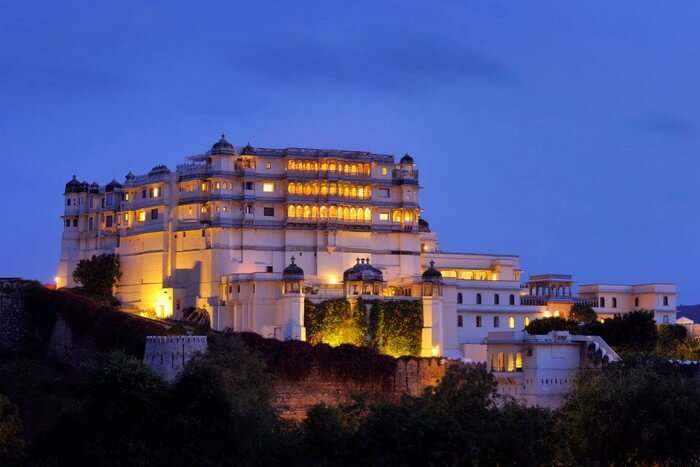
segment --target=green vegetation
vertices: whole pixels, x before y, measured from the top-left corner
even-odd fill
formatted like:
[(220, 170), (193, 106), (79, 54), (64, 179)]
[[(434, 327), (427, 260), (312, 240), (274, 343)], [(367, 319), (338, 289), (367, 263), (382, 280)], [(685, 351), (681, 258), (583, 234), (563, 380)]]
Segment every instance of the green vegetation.
[(591, 323), (597, 321), (597, 314), (591, 306), (577, 303), (572, 306), (571, 311), (571, 319), (579, 322), (586, 323)]
[(422, 322), (422, 310), (420, 302), (408, 300), (381, 301), (377, 300), (367, 301), (359, 300), (354, 307), (345, 299), (334, 299), (315, 304), (307, 300), (305, 304), (305, 321), (308, 341), (314, 344), (323, 343), (335, 346), (346, 344), (371, 347), (379, 352), (394, 356), (411, 355), (419, 355), (420, 351)]
[(84, 290), (91, 294), (104, 297), (111, 296), (113, 287), (121, 276), (119, 256), (112, 254), (102, 254), (97, 256), (93, 255), (90, 259), (84, 259), (79, 261), (73, 273), (73, 278), (75, 282), (81, 284)]

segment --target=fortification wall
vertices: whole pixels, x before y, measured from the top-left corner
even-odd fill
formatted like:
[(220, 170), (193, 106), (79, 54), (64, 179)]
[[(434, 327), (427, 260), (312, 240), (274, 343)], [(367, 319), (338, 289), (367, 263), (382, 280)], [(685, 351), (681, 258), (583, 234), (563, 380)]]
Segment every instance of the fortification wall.
[(279, 378), (275, 381), (273, 405), (284, 419), (302, 421), (308, 410), (314, 405), (321, 403), (329, 405), (336, 405), (350, 403), (354, 394), (365, 393), (376, 399), (396, 400), (405, 394), (415, 396), (419, 395), (429, 386), (433, 386), (439, 383), (451, 363), (445, 359), (437, 358), (402, 358), (397, 361), (396, 370), (391, 383), (388, 387), (365, 384), (361, 382), (335, 379), (313, 372), (309, 377), (296, 381), (291, 381)]
[(171, 381), (175, 379), (195, 353), (207, 351), (207, 336), (147, 336), (144, 357), (144, 364), (166, 381)]
[(0, 278), (0, 348), (4, 348), (10, 350), (18, 350), (22, 342), (30, 331), (28, 328), (28, 320), (24, 308), (22, 291), (28, 282), (15, 278)]

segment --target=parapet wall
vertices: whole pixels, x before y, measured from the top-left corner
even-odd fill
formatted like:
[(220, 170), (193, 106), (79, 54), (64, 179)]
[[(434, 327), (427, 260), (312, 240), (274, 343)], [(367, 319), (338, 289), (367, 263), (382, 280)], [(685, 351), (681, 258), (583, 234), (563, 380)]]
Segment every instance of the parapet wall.
[(144, 357), (144, 364), (166, 381), (173, 381), (183, 369), (187, 363), (196, 353), (200, 352), (204, 353), (207, 349), (207, 336), (147, 336), (146, 341)]

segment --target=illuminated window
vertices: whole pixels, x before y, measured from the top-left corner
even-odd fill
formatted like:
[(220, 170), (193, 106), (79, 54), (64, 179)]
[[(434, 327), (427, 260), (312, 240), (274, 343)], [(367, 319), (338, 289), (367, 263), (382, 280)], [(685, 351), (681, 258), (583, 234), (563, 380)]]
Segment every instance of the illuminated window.
[(144, 222), (146, 219), (146, 212), (144, 211), (139, 211), (138, 214), (138, 218), (139, 222)]
[(215, 185), (216, 190), (220, 190), (221, 188), (221, 184), (220, 182), (216, 182)]
[(273, 192), (274, 190), (274, 183), (269, 182), (265, 182), (264, 184), (263, 182), (263, 192)]
[(201, 206), (200, 211), (202, 213), (207, 213), (207, 207), (205, 206)]
[(387, 212), (380, 212), (379, 215), (379, 220), (385, 222), (389, 220), (389, 213)]
[(516, 324), (516, 321), (514, 316), (509, 316), (508, 321), (508, 326), (510, 329), (514, 329)]
[(392, 212), (392, 221), (395, 222), (401, 222), (401, 212), (400, 210), (396, 210)]
[(124, 194), (124, 197), (125, 201), (129, 201), (130, 194), (128, 192)]
[(208, 186), (206, 182), (202, 182), (200, 186), (201, 191), (203, 192), (207, 191)]
[(371, 221), (371, 211), (369, 208), (365, 208), (364, 211), (364, 220), (368, 222)]
[(524, 319), (524, 326), (528, 326), (530, 322), (530, 320), (528, 316), (525, 316)]
[(246, 207), (246, 214), (253, 214), (254, 210), (253, 205), (249, 204), (247, 204)]
[(267, 170), (268, 169), (271, 169), (272, 167), (272, 166), (271, 162), (266, 162), (265, 166)]
[(295, 217), (295, 209), (293, 205), (289, 205), (288, 208), (288, 217), (292, 218)]
[(388, 173), (388, 168), (386, 167), (382, 167), (381, 170), (381, 175), (386, 176)]
[(523, 366), (522, 363), (522, 353), (520, 352), (516, 352), (515, 357), (515, 367), (516, 371), (521, 371)]
[(125, 220), (123, 221), (128, 223), (129, 219), (129, 213), (125, 213), (123, 219)]
[(320, 210), (319, 211), (321, 220), (327, 218), (327, 207), (325, 206), (321, 206)]
[(511, 372), (515, 371), (515, 361), (514, 354), (510, 352), (506, 355), (508, 355), (507, 360), (507, 366), (506, 371)]

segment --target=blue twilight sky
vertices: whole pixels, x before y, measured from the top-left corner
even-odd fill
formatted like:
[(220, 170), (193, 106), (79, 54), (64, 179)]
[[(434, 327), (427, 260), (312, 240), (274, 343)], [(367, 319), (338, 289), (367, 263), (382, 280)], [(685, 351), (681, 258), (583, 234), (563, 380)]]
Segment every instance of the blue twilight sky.
[(700, 303), (699, 192), (697, 183), (700, 166), (700, 33), (699, 1), (507, 1), (503, 0), (234, 2), (118, 1), (0, 1), (0, 195), (5, 204), (0, 239), (0, 275), (19, 275), (48, 281), (53, 277), (59, 254), (63, 186), (72, 174), (103, 184), (130, 171), (144, 173), (159, 162), (174, 167), (184, 156), (208, 149), (222, 131), (236, 144), (357, 149), (414, 155), (421, 171), (423, 215), (439, 233), (444, 250), (519, 254), (527, 273), (572, 273), (579, 283), (671, 281), (679, 283), (681, 304)]

